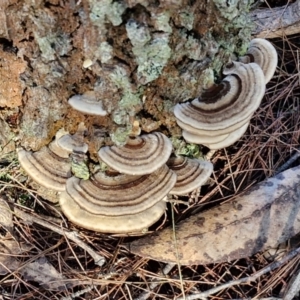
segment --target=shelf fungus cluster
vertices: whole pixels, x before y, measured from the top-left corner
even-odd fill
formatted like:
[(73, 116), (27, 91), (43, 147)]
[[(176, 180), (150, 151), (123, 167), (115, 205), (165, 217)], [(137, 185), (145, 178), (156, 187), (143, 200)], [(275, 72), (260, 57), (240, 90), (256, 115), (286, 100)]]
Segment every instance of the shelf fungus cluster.
[(86, 153), (87, 149), (87, 146), (77, 134), (73, 135), (67, 134), (62, 135), (58, 134), (55, 138), (49, 145), (42, 148), (38, 152), (27, 151), (22, 148), (18, 149), (18, 158), (21, 165), (26, 172), (35, 182), (44, 187), (59, 192), (64, 191), (67, 179), (72, 176), (71, 167), (72, 160), (71, 162), (70, 154), (75, 151)]
[[(73, 177), (67, 180), (65, 191), (60, 196), (60, 205), (65, 215), (74, 223), (85, 228), (101, 232), (118, 233), (140, 233), (154, 223), (164, 214), (166, 207), (166, 196), (170, 193), (177, 193), (176, 188), (186, 193), (191, 191), (207, 180), (211, 173), (212, 169), (206, 168), (206, 165), (200, 163), (187, 163), (184, 159), (178, 163), (173, 163), (169, 160), (172, 150), (172, 144), (166, 136), (158, 132), (139, 136), (129, 137), (128, 141), (123, 147), (109, 146), (102, 147), (98, 153), (99, 157), (109, 168), (105, 171), (98, 171), (88, 180), (83, 180)], [(189, 176), (195, 180), (193, 185), (188, 181), (177, 175), (183, 167)], [(203, 176), (203, 180), (199, 180), (200, 172)]]
[(270, 42), (263, 39), (254, 39), (251, 43), (246, 55), (240, 58), (240, 61), (227, 64), (223, 71), (226, 76), (220, 84), (216, 84), (202, 93), (200, 97), (188, 102), (177, 104), (174, 109), (174, 113), (178, 124), (183, 130), (183, 136), (185, 140), (191, 143), (202, 144), (213, 150), (221, 149), (230, 145), (237, 141), (246, 132), (250, 119), (260, 104), (265, 92), (265, 85), (270, 80), (274, 73), (277, 65), (277, 54), (275, 49)]

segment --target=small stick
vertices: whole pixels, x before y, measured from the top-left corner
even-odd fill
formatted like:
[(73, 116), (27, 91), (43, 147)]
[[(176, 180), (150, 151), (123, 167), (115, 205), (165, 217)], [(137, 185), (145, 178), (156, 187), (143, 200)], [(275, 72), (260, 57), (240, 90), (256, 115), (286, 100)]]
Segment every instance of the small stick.
[[(146, 291), (142, 293), (139, 297), (134, 299), (135, 300), (146, 300), (151, 296), (152, 292), (159, 284), (160, 283), (155, 281), (151, 283), (149, 287), (149, 291)], [(164, 268), (162, 271), (163, 275), (168, 275), (168, 274), (172, 269), (175, 265), (175, 264), (168, 263)]]
[(288, 161), (287, 161), (281, 166), (276, 170), (275, 175), (276, 175), (284, 171), (290, 167), (290, 165), (294, 163), (300, 156), (300, 148), (298, 148), (292, 157), (290, 157)]
[(298, 274), (292, 278), (293, 279), (289, 282), (287, 290), (283, 298), (285, 300), (290, 300), (295, 299), (296, 295), (299, 293), (300, 289), (300, 272), (298, 272)]
[(16, 216), (26, 221), (32, 221), (30, 222), (36, 223), (53, 231), (57, 233), (66, 237), (74, 242), (80, 247), (86, 251), (94, 260), (95, 264), (99, 266), (103, 266), (106, 261), (104, 257), (95, 252), (92, 248), (85, 243), (77, 236), (78, 234), (74, 231), (69, 231), (56, 226), (36, 216), (27, 213), (16, 207), (14, 207), (14, 212)]

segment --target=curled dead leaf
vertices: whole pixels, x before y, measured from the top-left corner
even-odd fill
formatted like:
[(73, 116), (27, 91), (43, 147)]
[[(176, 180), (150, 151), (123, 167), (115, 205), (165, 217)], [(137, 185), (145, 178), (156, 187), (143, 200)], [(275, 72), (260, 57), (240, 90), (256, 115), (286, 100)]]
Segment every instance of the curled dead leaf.
[(287, 170), (252, 187), (247, 191), (233, 200), (222, 205), (195, 215), (180, 223), (176, 227), (176, 243), (173, 238), (174, 234), (171, 228), (167, 228), (150, 236), (137, 240), (130, 244), (130, 251), (141, 256), (170, 263), (178, 262), (183, 265), (204, 264), (229, 261), (249, 256), (257, 252), (279, 244), (290, 238), (300, 231), (300, 191), (299, 187), (300, 175), (300, 166)]
[(32, 247), (31, 245), (23, 243), (19, 243), (15, 240), (13, 239), (0, 237), (0, 275), (4, 275), (18, 269), (21, 263), (17, 258), (17, 255), (25, 252), (31, 249)]

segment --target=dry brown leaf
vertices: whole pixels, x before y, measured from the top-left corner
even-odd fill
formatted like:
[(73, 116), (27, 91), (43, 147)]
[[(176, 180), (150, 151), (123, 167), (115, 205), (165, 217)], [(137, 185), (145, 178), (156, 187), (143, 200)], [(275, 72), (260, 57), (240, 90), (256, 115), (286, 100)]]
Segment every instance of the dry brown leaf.
[(283, 242), (293, 236), (300, 231), (300, 191), (299, 187), (300, 179), (300, 166), (283, 172), (256, 185), (232, 201), (193, 216), (176, 225), (176, 244), (174, 240), (174, 234), (171, 228), (167, 228), (153, 235), (145, 237), (130, 244), (130, 251), (141, 256), (161, 261), (174, 263), (178, 262), (183, 265), (204, 264), (229, 261), (245, 257)]
[(19, 243), (13, 239), (0, 237), (0, 275), (4, 275), (19, 268), (21, 262), (17, 259), (17, 255), (27, 251), (33, 246), (23, 243)]
[(0, 225), (7, 229), (11, 234), (13, 230), (13, 226), (12, 213), (10, 208), (6, 201), (0, 198)]
[(41, 257), (33, 262), (25, 265), (20, 271), (25, 280), (33, 281), (37, 282), (47, 290), (64, 290), (66, 287), (66, 282), (63, 277), (62, 274), (57, 271), (48, 261), (45, 257)]

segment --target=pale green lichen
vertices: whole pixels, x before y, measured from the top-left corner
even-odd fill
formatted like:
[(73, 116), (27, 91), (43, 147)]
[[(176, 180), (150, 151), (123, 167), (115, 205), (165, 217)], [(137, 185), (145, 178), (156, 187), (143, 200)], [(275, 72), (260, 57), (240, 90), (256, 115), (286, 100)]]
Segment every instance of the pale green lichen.
[(109, 74), (110, 78), (115, 85), (119, 88), (121, 88), (124, 90), (132, 90), (131, 84), (129, 81), (128, 75), (125, 69), (119, 66), (115, 66), (114, 70)]
[(110, 45), (106, 42), (102, 42), (97, 50), (96, 49), (95, 56), (99, 58), (102, 63), (106, 63), (112, 58), (113, 54), (113, 49), (111, 45)]
[(128, 123), (129, 119), (129, 117), (126, 111), (122, 109), (116, 109), (112, 114), (112, 118), (115, 123), (119, 125), (126, 125)]
[(237, 16), (240, 16), (243, 12), (247, 12), (254, 1), (255, 0), (226, 0), (228, 1), (220, 0), (213, 0), (221, 15), (225, 18), (230, 21), (234, 20)]
[(112, 82), (120, 89), (122, 89), (122, 95), (117, 107), (114, 111), (112, 115), (115, 123), (121, 125), (125, 125), (128, 123), (129, 117), (135, 116), (135, 115), (142, 107), (141, 96), (143, 92), (143, 88), (140, 88), (137, 92), (133, 92), (133, 89), (128, 77), (126, 70), (120, 66), (116, 66), (114, 70), (110, 75)]
[(207, 89), (211, 87), (215, 82), (214, 81), (214, 72), (212, 68), (206, 68), (202, 73), (200, 77), (200, 81), (203, 89)]
[(200, 150), (199, 145), (186, 143), (185, 141), (177, 137), (171, 137), (170, 139), (172, 143), (174, 149), (174, 153), (177, 155), (181, 155), (186, 156), (192, 158), (199, 158), (204, 156)]
[(170, 13), (167, 11), (163, 13), (153, 14), (151, 16), (154, 21), (154, 25), (156, 30), (161, 31), (168, 33), (170, 33), (172, 32), (172, 28), (169, 24), (170, 17)]
[(194, 21), (194, 14), (188, 11), (181, 11), (179, 14), (179, 18), (181, 26), (185, 27), (187, 30), (191, 30), (193, 29)]
[(73, 174), (78, 178), (84, 179), (85, 180), (89, 179), (90, 174), (89, 171), (88, 166), (87, 168), (86, 162), (82, 161), (73, 160), (72, 158), (71, 169)]
[(200, 41), (200, 40), (189, 34), (186, 29), (183, 29), (178, 31), (178, 32), (180, 36), (180, 41), (181, 41), (176, 47), (172, 54), (172, 59), (176, 61), (176, 60), (180, 60), (183, 57), (187, 57), (191, 59), (200, 61), (204, 59), (206, 55), (207, 48), (205, 46), (205, 40)]
[(125, 127), (118, 127), (114, 132), (110, 134), (111, 139), (114, 144), (118, 146), (122, 146), (126, 143), (128, 135), (131, 133), (132, 127), (129, 125)]
[(152, 39), (151, 38), (150, 32), (147, 26), (142, 24), (140, 24), (133, 20), (129, 20), (126, 24), (126, 30), (129, 40), (130, 38), (131, 44), (135, 47), (142, 47), (148, 42)]
[(93, 23), (98, 27), (102, 27), (106, 20), (106, 18), (115, 26), (119, 26), (122, 22), (122, 15), (126, 9), (126, 5), (124, 1), (120, 1), (114, 2), (111, 0), (100, 0), (102, 1), (94, 0), (89, 0), (90, 8), (90, 18)]
[(142, 106), (140, 93), (135, 94), (129, 91), (126, 91), (128, 92), (124, 94), (119, 102), (118, 108), (113, 112), (113, 119), (116, 124), (122, 125), (126, 125), (129, 121), (129, 117), (135, 116), (137, 112), (141, 110)]
[(148, 27), (142, 24), (140, 24), (132, 20), (127, 22), (126, 27), (127, 34), (133, 46), (132, 50), (135, 56), (136, 61), (138, 65), (137, 74), (138, 79), (141, 84), (146, 84), (158, 78), (168, 61), (171, 56), (171, 49), (168, 44), (169, 42), (169, 34), (157, 34), (151, 39), (150, 33)]
[(164, 100), (163, 103), (163, 108), (159, 111), (165, 110), (163, 111), (169, 112), (173, 112), (174, 106), (174, 105), (173, 101), (169, 100)]
[(35, 32), (34, 34), (40, 50), (41, 52), (41, 56), (47, 61), (55, 60), (56, 59), (56, 55), (63, 56), (67, 54), (72, 49), (69, 36), (65, 34), (50, 34), (46, 36), (42, 37), (41, 37)]
[(152, 40), (151, 43), (147, 44), (144, 48), (140, 48), (134, 47), (133, 50), (134, 54), (135, 54), (138, 65), (137, 74), (138, 79), (142, 84), (146, 84), (156, 79), (160, 76), (161, 72), (171, 56), (171, 49), (168, 44), (168, 35), (160, 35)]
[(99, 165), (96, 165), (95, 170), (94, 168), (94, 172), (101, 171), (99, 172), (104, 172), (108, 170), (109, 168), (104, 162), (100, 160), (99, 163)]

